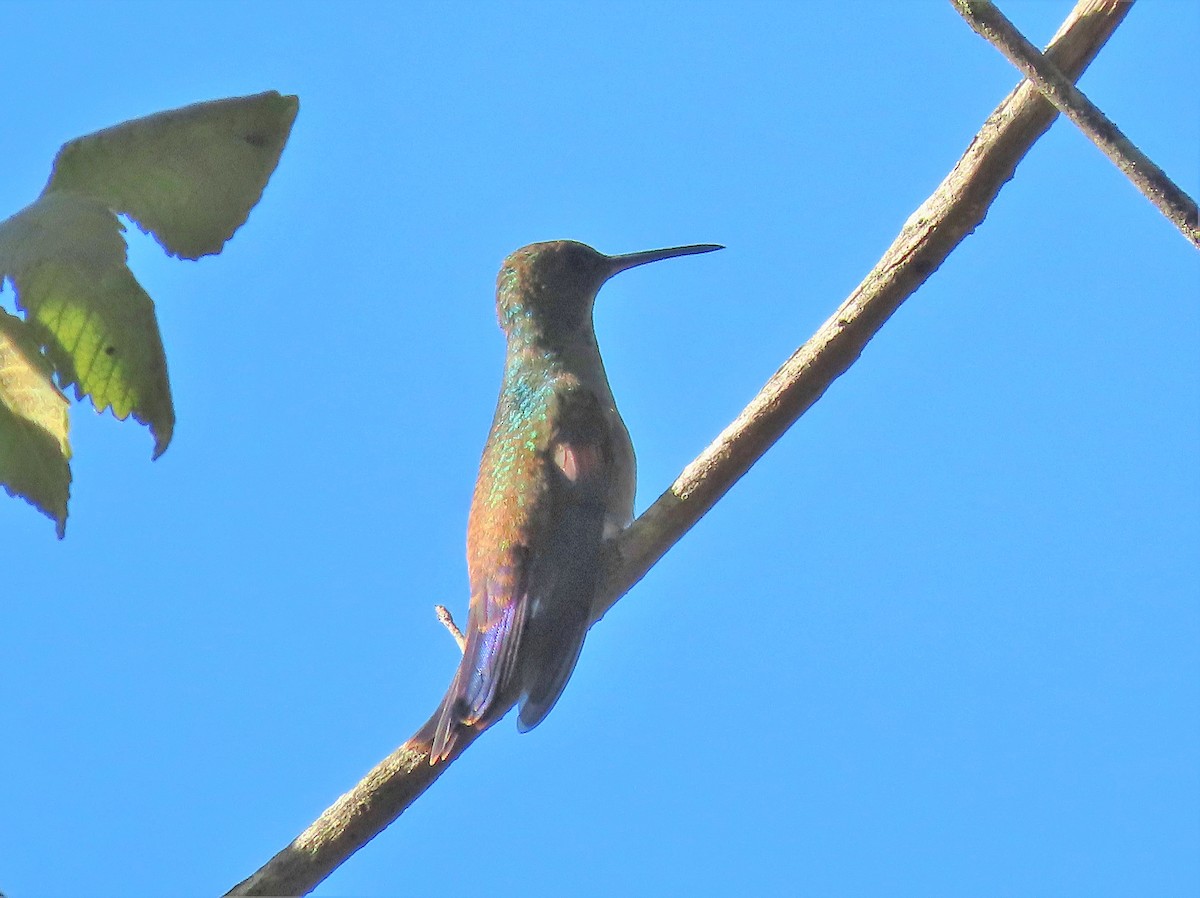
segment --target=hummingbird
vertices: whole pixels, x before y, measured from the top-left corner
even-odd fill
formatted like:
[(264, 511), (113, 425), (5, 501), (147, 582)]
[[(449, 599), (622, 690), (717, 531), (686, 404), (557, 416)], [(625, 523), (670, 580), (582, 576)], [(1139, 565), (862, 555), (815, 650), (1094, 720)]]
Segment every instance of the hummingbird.
[(499, 401), (482, 457), (468, 520), (467, 547), (470, 601), (462, 660), (440, 707), (429, 762), (448, 758), (465, 729), (486, 727), (519, 703), (518, 728), (523, 733), (536, 727), (555, 705), (578, 661), (601, 576), (601, 544), (632, 522), (636, 480), (635, 454), (628, 431), (617, 410), (597, 344), (593, 321), (594, 300), (601, 286), (615, 274), (654, 261), (722, 249), (717, 245), (691, 245), (609, 256), (579, 242), (562, 240), (530, 244), (505, 258), (497, 279), (496, 301), (499, 323), (508, 343)]

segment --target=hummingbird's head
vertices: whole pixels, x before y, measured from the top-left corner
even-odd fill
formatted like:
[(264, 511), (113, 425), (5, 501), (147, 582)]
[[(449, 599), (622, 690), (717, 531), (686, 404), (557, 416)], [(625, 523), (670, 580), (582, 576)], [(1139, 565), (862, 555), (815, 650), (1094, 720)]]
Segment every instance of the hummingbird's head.
[(558, 240), (531, 244), (512, 253), (505, 259), (497, 279), (497, 311), (502, 329), (507, 333), (524, 321), (532, 323), (544, 333), (567, 336), (585, 327), (590, 328), (595, 297), (601, 286), (613, 275), (632, 267), (675, 256), (707, 252), (722, 248), (716, 245), (698, 245), (677, 247), (613, 256), (605, 255), (578, 241)]
[(575, 241), (560, 240), (530, 244), (512, 253), (505, 259), (497, 279), (497, 310), (501, 327), (507, 332), (525, 320), (531, 320), (541, 329), (567, 334), (589, 324), (596, 293), (610, 274), (609, 258), (586, 245)]

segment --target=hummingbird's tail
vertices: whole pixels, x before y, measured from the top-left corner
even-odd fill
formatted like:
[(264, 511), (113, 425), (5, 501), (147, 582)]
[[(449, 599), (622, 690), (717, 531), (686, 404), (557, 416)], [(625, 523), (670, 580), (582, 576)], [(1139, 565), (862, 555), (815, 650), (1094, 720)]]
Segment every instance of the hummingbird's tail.
[(453, 753), (464, 730), (485, 727), (506, 713), (516, 698), (509, 685), (524, 622), (524, 604), (491, 602), (485, 599), (481, 604), (493, 612), (488, 619), (490, 623), (483, 629), (475, 625), (474, 615), (468, 617), (467, 637), (461, 661), (440, 708), (440, 718), (431, 748), (430, 764), (441, 762)]
[[(430, 764), (438, 763), (455, 754), (461, 737), (467, 730), (484, 728), (503, 716), (515, 702), (519, 703), (518, 728), (522, 733), (532, 730), (548, 715), (562, 693), (576, 666), (590, 622), (587, 604), (574, 603), (556, 609), (556, 614), (532, 614), (523, 622), (521, 639), (501, 639), (499, 633), (493, 632), (475, 640), (469, 634), (462, 661), (437, 713), (438, 721), (431, 747)], [(512, 649), (520, 641), (523, 654), (518, 661)], [(519, 695), (513, 683), (520, 683)]]
[(434, 736), (431, 747), (429, 762), (433, 764), (443, 761), (453, 754), (462, 731), (466, 726), (461, 718), (461, 712), (453, 706), (453, 694), (448, 692), (442, 701), (436, 714), (438, 719)]
[(430, 764), (442, 762), (454, 754), (464, 732), (480, 724), (483, 718), (483, 713), (474, 711), (463, 692), (462, 681), (462, 665), (443, 699), (437, 713), (438, 721), (430, 752)]

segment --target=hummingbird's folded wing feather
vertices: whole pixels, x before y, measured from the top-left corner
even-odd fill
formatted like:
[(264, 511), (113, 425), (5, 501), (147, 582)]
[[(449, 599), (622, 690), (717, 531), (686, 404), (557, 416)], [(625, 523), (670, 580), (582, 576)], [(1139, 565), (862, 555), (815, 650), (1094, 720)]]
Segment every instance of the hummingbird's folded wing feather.
[(564, 391), (558, 396), (556, 423), (547, 451), (547, 487), (539, 504), (537, 519), (542, 530), (536, 541), (537, 550), (531, 554), (527, 586), (529, 597), (519, 656), (521, 686), (518, 728), (524, 732), (538, 725), (551, 710), (574, 670), (590, 621), (590, 613), (599, 577), (607, 496), (613, 472), (612, 434), (607, 416), (594, 392), (581, 387)]

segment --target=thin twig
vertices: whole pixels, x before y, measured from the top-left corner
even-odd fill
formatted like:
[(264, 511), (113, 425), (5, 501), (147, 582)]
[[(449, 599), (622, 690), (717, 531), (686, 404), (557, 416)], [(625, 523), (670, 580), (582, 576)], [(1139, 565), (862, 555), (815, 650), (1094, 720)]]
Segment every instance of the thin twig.
[[(950, 175), (904, 225), (899, 236), (860, 286), (806, 344), (789, 359), (738, 418), (686, 469), (667, 492), (615, 541), (608, 555), (608, 577), (592, 615), (598, 619), (719, 499), (859, 355), (865, 345), (903, 301), (927, 279), (959, 242), (983, 220), (989, 205), (1027, 151), (1052, 122), (1057, 112), (1031, 85), (1023, 84), (1010, 94), (986, 122)], [(352, 854), (397, 818), (455, 759), (429, 763), (430, 746), (437, 722), (436, 713), (411, 739), (385, 759), (261, 869), (231, 890), (229, 895), (298, 895), (307, 893)], [(1061, 70), (1077, 78), (1127, 13), (1130, 3), (1119, 0), (1080, 0), (1054, 39), (1049, 53)], [(483, 731), (463, 729), (455, 757)]]
[(434, 610), (439, 621), (445, 626), (452, 636), (461, 652), (465, 652), (465, 639), (464, 635), (455, 622), (449, 609), (445, 605), (437, 604)]
[(1195, 246), (1200, 249), (1200, 224), (1196, 202), (1121, 132), (1119, 128), (1025, 38), (990, 0), (950, 0), (957, 10), (975, 31), (991, 43), (1094, 143), (1183, 234)]

